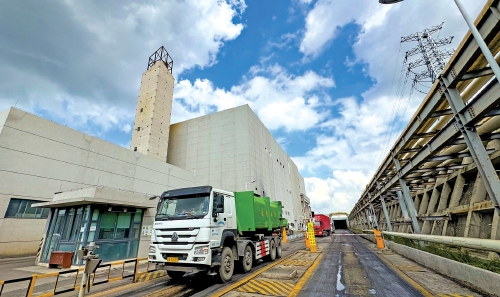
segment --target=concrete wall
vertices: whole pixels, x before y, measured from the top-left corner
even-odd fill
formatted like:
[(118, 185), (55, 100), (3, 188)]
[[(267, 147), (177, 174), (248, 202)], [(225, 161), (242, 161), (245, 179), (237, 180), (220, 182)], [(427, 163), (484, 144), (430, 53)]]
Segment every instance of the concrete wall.
[[(305, 193), (304, 181), (298, 172), (296, 165), (284, 151), (248, 105), (241, 106), (183, 122), (171, 125), (169, 147), (167, 162), (194, 172), (196, 177), (196, 184), (203, 185), (209, 185), (231, 191), (254, 190), (257, 194), (268, 196), (273, 200), (282, 201), (284, 206), (284, 216), (291, 222), (300, 221), (302, 215), (300, 197), (300, 193)], [(250, 182), (255, 179), (255, 183)]]
[(500, 291), (500, 275), (496, 273), (486, 270), (465, 264), (409, 247), (385, 240), (386, 246), (393, 251), (422, 265), (440, 273), (441, 274), (456, 280), (468, 286), (499, 297)]
[[(14, 108), (5, 117), (5, 112), (0, 113), (0, 119), (5, 119), (4, 124), (0, 123), (0, 157), (0, 219), (0, 257), (30, 254), (36, 253), (42, 235), (46, 219), (22, 219), (4, 218), (10, 198), (29, 199), (43, 201), (51, 201), (55, 192), (65, 191), (97, 185), (153, 195), (157, 195), (168, 189), (193, 186), (195, 180), (192, 172), (154, 159), (102, 140)], [(153, 221), (154, 209), (145, 212), (143, 225), (151, 225)], [(140, 252), (146, 249), (150, 240), (141, 238)]]

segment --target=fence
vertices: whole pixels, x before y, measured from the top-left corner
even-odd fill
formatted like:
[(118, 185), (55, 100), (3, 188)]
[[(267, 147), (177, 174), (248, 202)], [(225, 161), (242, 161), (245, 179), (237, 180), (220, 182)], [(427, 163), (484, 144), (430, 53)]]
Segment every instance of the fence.
[[(0, 280), (0, 295), (1, 297), (5, 286), (26, 282), (28, 285), (25, 296), (30, 297), (47, 297), (72, 291), (76, 291), (80, 289), (81, 276), (84, 269), (84, 267), (67, 270), (65, 271), (42, 274), (34, 274), (30, 277), (21, 278), (9, 280)], [(155, 270), (149, 270), (149, 265), (148, 258), (135, 258), (133, 259), (110, 262), (99, 266), (96, 270), (97, 271), (90, 276), (90, 286), (94, 286), (100, 284), (112, 282), (133, 277), (133, 282), (136, 282), (139, 277), (144, 274)], [(37, 280), (48, 278), (54, 277), (55, 281), (52, 289), (46, 289), (50, 283), (39, 284), (37, 289)], [(66, 274), (75, 274), (74, 281), (69, 282), (69, 280), (59, 287), (60, 281), (59, 277)], [(132, 273), (126, 274), (126, 267), (129, 262), (131, 267), (133, 267)], [(140, 271), (140, 266), (142, 261), (147, 261), (145, 270)], [(112, 268), (121, 265), (121, 272), (112, 271)], [(16, 297), (20, 295), (16, 291)], [(36, 291), (44, 291), (42, 292), (34, 292)], [(4, 296), (9, 293), (7, 291)]]

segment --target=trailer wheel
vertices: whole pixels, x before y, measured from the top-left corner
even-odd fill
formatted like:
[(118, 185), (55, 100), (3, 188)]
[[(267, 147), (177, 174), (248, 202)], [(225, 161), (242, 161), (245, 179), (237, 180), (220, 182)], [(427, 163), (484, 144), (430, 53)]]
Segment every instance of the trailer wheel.
[(269, 245), (269, 251), (268, 260), (273, 261), (276, 259), (276, 245), (274, 239), (271, 239)]
[(234, 270), (234, 260), (233, 253), (230, 247), (224, 247), (221, 254), (221, 264), (219, 270), (219, 276), (222, 282), (224, 283), (230, 280), (233, 274)]
[(281, 258), (282, 256), (282, 246), (281, 241), (279, 241), (277, 246), (276, 249), (276, 256), (277, 258)]
[(185, 272), (183, 271), (167, 271), (168, 276), (173, 279), (177, 279), (182, 278), (185, 274)]
[(253, 255), (252, 248), (249, 246), (251, 245), (247, 245), (244, 250), (244, 255), (240, 258), (241, 267), (245, 273), (249, 272), (251, 270), (253, 263)]

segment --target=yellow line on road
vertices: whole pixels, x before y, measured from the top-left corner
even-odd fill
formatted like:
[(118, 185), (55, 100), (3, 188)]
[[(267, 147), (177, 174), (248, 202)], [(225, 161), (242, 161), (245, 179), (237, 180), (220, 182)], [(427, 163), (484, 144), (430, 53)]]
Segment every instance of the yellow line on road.
[(270, 264), (269, 265), (258, 270), (248, 276), (225, 288), (211, 295), (213, 297), (219, 297), (235, 289), (248, 282), (252, 279), (258, 275), (279, 264), (293, 256), (299, 252), (297, 251), (281, 259)]
[(250, 285), (250, 283), (261, 290), (263, 294), (268, 295), (272, 295), (276, 296), (277, 294), (268, 286), (259, 281), (253, 280), (252, 279), (249, 283)]
[(323, 256), (323, 253), (321, 253), (307, 270), (301, 278), (297, 283), (294, 288), (290, 293), (288, 296), (291, 297), (295, 297), (301, 290), (317, 267)]
[(387, 260), (386, 258), (374, 252), (374, 254), (378, 256), (379, 259), (383, 262), (392, 270), (402, 278), (409, 284), (412, 286), (421, 293), (422, 293), (424, 297), (433, 297), (435, 296), (418, 283), (412, 279)]
[(272, 283), (261, 280), (259, 280), (259, 283), (263, 286), (264, 286), (270, 290), (273, 295), (278, 296), (283, 295), (283, 293), (281, 289), (274, 284)]

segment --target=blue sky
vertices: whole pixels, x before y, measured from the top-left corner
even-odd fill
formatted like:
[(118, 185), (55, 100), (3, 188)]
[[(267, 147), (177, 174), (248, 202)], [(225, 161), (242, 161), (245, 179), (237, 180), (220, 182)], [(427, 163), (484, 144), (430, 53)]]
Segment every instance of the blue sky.
[[(22, 4), (13, 0), (0, 2), (0, 106), (0, 110), (15, 106), (128, 148), (141, 75), (146, 70), (148, 56), (163, 44), (174, 59), (175, 76), (173, 123), (248, 103), (296, 163), (306, 182), (307, 194), (311, 198), (313, 209), (326, 212), (350, 210), (424, 95), (419, 93), (408, 99), (408, 90), (400, 97), (395, 95), (404, 52), (416, 45), (399, 43), (400, 38), (430, 26), (446, 22), (440, 36), (455, 35), (454, 43), (449, 46), (456, 48), (466, 32), (466, 26), (452, 0), (407, 0), (396, 5), (381, 5), (375, 0), (315, 0), (246, 1), (242, 0), (184, 1), (122, 1), (103, 4), (99, 1), (55, 1), (44, 3), (34, 0)], [(468, 11), (474, 18), (487, 0), (464, 1)]]

